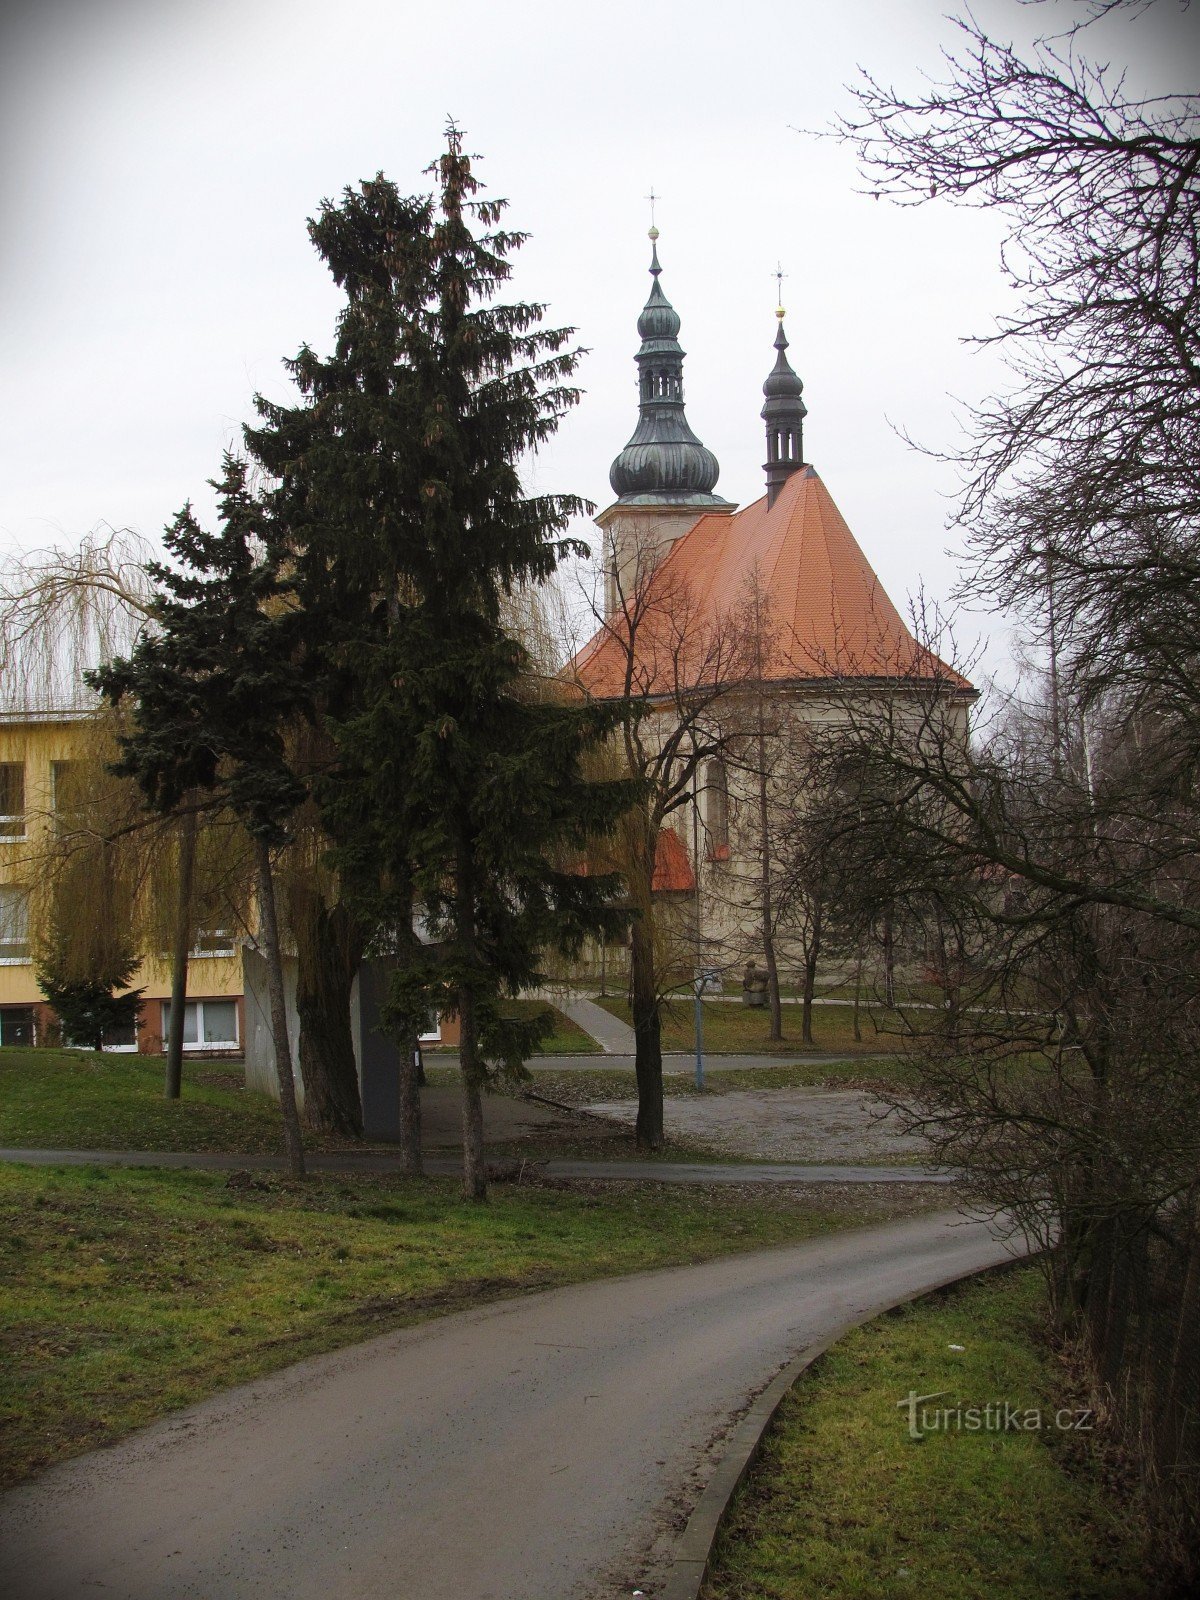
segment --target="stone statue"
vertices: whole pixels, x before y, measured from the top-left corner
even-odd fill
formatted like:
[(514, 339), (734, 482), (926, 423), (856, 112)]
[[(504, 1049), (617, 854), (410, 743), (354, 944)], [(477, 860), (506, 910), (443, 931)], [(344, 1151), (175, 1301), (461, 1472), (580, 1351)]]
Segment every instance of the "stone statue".
[(752, 957), (748, 962), (744, 972), (742, 987), (743, 991), (742, 1002), (744, 1007), (766, 1008), (768, 995), (768, 980), (765, 972), (760, 972)]

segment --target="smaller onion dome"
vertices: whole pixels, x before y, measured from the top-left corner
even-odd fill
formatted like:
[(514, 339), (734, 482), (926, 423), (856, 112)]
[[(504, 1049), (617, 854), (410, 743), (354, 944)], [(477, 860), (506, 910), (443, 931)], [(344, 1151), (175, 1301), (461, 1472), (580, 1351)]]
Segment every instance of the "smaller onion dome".
[(802, 398), (803, 384), (787, 360), (788, 341), (784, 329), (784, 310), (781, 305), (776, 312), (778, 324), (774, 345), (777, 352), (775, 364), (763, 385), (765, 402), (760, 414), (766, 423), (767, 460), (764, 466), (767, 482), (768, 506), (773, 505), (783, 483), (803, 465), (803, 421), (808, 411)]

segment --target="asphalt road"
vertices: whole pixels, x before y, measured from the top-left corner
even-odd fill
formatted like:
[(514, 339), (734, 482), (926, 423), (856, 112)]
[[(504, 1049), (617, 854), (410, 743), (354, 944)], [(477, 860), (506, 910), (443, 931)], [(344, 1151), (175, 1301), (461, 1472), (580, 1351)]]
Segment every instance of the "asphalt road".
[(717, 1262), (531, 1295), (458, 1314), (304, 1363), (194, 1407), (115, 1446), (64, 1465), (0, 1498), (0, 1593), (15, 1600), (183, 1600), (609, 1600), (663, 1574), (682, 1523), (709, 1475), (723, 1430), (784, 1362), (846, 1320), (1007, 1254), (984, 1226), (943, 1213)]

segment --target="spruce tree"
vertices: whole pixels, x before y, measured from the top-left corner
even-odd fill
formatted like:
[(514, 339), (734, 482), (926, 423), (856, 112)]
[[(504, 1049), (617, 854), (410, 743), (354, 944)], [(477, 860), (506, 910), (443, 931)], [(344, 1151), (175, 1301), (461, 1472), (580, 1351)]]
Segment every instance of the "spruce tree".
[(304, 1176), (304, 1160), (286, 1025), (271, 851), (286, 838), (288, 820), (305, 791), (286, 759), (284, 731), (307, 708), (309, 697), (302, 669), (298, 615), (285, 599), (285, 586), (270, 553), (276, 546), (264, 508), (247, 487), (247, 465), (227, 455), (218, 488), (221, 528), (207, 533), (186, 506), (164, 537), (179, 568), (155, 564), (149, 570), (160, 588), (150, 611), (156, 630), (144, 637), (128, 659), (116, 659), (88, 677), (113, 705), (128, 704), (133, 726), (121, 739), (122, 756), (113, 771), (136, 779), (153, 809), (169, 814), (202, 796), (208, 805), (227, 807), (239, 818), (255, 845), (260, 940), (268, 970), (273, 1038), (289, 1168), (293, 1176)]
[[(544, 951), (575, 948), (588, 931), (617, 925), (611, 882), (579, 871), (590, 841), (611, 827), (632, 796), (629, 784), (586, 780), (587, 758), (613, 727), (610, 712), (568, 700), (534, 674), (528, 654), (501, 621), (506, 597), (547, 579), (573, 544), (565, 535), (571, 518), (589, 508), (573, 495), (527, 495), (520, 477), (521, 457), (550, 437), (579, 395), (567, 382), (578, 363), (571, 330), (542, 328), (542, 305), (494, 303), (524, 236), (500, 228), (503, 202), (484, 199), (455, 127), (435, 167), (437, 196), (404, 197), (381, 175), (322, 207), (309, 233), (346, 298), (330, 357), (304, 347), (289, 367), (303, 398), (295, 407), (257, 401), (263, 425), (246, 431), (247, 447), (277, 481), (274, 506), (310, 644), (321, 652), (326, 707), (338, 749), (337, 766), (319, 791), (345, 888), (372, 924), (390, 929), (396, 964), (384, 1021), (404, 1048), (430, 1014), (451, 1012), (460, 1018), (466, 1194), (485, 1195), (481, 1092), (495, 1069), (518, 1070), (548, 1026), (549, 1014), (519, 1022), (506, 1013), (505, 1000), (538, 982)], [(419, 945), (411, 929), (415, 902), (431, 943)]]
[(108, 1036), (137, 1028), (144, 988), (126, 988), (139, 965), (136, 954), (117, 955), (108, 971), (84, 975), (72, 971), (70, 940), (58, 913), (43, 950), (39, 952), (36, 969), (38, 984), (59, 1019), (64, 1044), (86, 1047), (100, 1052)]

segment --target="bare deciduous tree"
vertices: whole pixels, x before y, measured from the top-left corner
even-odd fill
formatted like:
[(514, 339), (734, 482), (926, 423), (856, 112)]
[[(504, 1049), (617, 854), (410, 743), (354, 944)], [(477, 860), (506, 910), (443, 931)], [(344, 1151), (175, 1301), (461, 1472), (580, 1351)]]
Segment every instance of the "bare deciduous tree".
[(661, 1020), (665, 999), (685, 982), (676, 959), (664, 959), (672, 935), (654, 885), (662, 834), (695, 805), (704, 766), (728, 753), (743, 731), (733, 711), (734, 692), (753, 679), (754, 630), (742, 604), (716, 616), (706, 613), (687, 583), (660, 561), (657, 546), (649, 539), (631, 541), (629, 559), (607, 574), (611, 605), (592, 607), (599, 632), (571, 664), (571, 676), (589, 696), (622, 706), (619, 739), (623, 773), (641, 784), (645, 798), (627, 814), (619, 831), (614, 863), (625, 879), (632, 919), (630, 988), (638, 1093), (637, 1142), (655, 1150), (664, 1143)]

